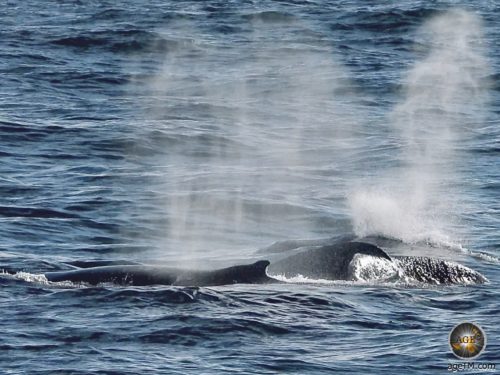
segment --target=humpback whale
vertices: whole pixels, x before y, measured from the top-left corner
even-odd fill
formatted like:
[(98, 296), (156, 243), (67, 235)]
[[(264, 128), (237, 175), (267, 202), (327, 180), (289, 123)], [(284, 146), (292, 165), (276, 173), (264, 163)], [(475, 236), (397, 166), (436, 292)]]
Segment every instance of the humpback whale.
[(209, 271), (179, 269), (166, 267), (131, 264), (119, 265), (100, 265), (93, 267), (44, 273), (47, 280), (53, 282), (70, 281), (76, 283), (87, 283), (93, 285), (104, 283), (112, 283), (122, 285), (142, 286), (149, 285), (201, 286), (214, 286), (241, 283), (268, 283), (276, 281), (267, 276), (265, 271), (270, 261), (261, 260), (249, 265), (240, 265)]
[(348, 240), (341, 240), (332, 244), (321, 245), (318, 241), (311, 246), (302, 247), (303, 243), (291, 253), (280, 248), (274, 255), (275, 260), (259, 260), (252, 264), (238, 265), (212, 270), (196, 270), (148, 265), (127, 261), (78, 261), (66, 263), (73, 269), (68, 270), (47, 272), (43, 274), (49, 282), (67, 281), (95, 285), (103, 283), (138, 286), (155, 285), (194, 286), (215, 286), (240, 283), (254, 284), (279, 283), (282, 278), (306, 277), (312, 280), (344, 280), (348, 281), (369, 280), (405, 281), (430, 284), (479, 284), (487, 282), (486, 278), (478, 272), (457, 263), (435, 258), (407, 256), (390, 256), (382, 249), (372, 244)]

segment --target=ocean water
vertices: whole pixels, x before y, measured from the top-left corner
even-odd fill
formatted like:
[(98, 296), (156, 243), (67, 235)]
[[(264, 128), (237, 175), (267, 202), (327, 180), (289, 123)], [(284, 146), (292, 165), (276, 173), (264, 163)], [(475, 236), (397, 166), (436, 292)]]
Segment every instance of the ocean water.
[[(499, 4), (494, 1), (356, 1), (72, 1), (43, 2), (7, 0), (0, 13), (0, 269), (7, 271), (0, 279), (0, 372), (7, 374), (216, 374), (445, 373), (450, 363), (462, 363), (450, 351), (447, 337), (454, 326), (466, 320), (480, 324), (487, 336), (486, 351), (474, 362), (500, 365), (500, 247)], [(208, 287), (127, 287), (47, 283), (42, 273), (67, 268), (66, 262), (81, 260), (123, 260), (190, 268), (217, 267), (265, 259), (270, 246), (278, 241), (313, 240), (350, 235), (379, 245), (390, 255), (423, 255), (458, 262), (480, 272), (490, 281), (483, 285), (432, 286), (372, 279), (328, 283), (304, 278), (281, 284)]]

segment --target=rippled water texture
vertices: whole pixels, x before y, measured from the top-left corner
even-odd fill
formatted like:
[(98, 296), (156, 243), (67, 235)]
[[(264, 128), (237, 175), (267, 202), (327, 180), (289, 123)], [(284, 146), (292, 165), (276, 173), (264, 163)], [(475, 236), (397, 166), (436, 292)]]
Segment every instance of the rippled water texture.
[[(0, 275), (0, 364), (6, 374), (217, 374), (444, 373), (456, 360), (448, 345), (448, 335), (455, 325), (467, 320), (479, 324), (487, 334), (487, 347), (477, 361), (499, 365), (500, 195), (499, 67), (500, 7), (494, 1), (382, 1), (373, 6), (364, 1), (84, 1), (37, 2), (30, 0), (3, 4), (0, 14), (0, 269), (18, 276)], [(390, 255), (429, 256), (460, 263), (483, 274), (490, 282), (484, 285), (437, 286), (380, 282), (369, 275), (379, 275), (380, 269), (365, 270), (359, 281), (328, 283), (299, 279), (285, 284), (209, 287), (134, 287), (48, 283), (41, 274), (69, 268), (66, 262), (82, 260), (118, 260), (194, 268), (218, 267), (264, 259), (287, 240), (315, 240), (344, 236), (362, 238), (383, 248)]]

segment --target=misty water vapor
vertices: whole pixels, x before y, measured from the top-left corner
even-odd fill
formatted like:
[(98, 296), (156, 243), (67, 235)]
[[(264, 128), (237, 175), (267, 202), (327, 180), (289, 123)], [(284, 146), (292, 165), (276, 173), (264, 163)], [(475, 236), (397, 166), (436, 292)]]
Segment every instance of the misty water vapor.
[(432, 19), (422, 26), (417, 35), (418, 49), (426, 49), (427, 53), (410, 69), (403, 82), (402, 102), (395, 107), (389, 118), (395, 135), (399, 140), (400, 168), (391, 171), (370, 188), (357, 188), (349, 197), (355, 232), (360, 236), (377, 234), (411, 242), (423, 241), (432, 243), (451, 244), (450, 235), (457, 239), (458, 216), (462, 208), (457, 187), (461, 183), (457, 163), (462, 162), (459, 145), (470, 129), (481, 123), (481, 110), (488, 100), (484, 82), (489, 70), (483, 47), (481, 20), (477, 15), (461, 10), (451, 10)]
[(162, 128), (163, 135), (170, 134), (177, 139), (183, 135), (184, 142), (171, 144), (165, 161), (165, 211), (169, 214), (162, 247), (179, 250), (180, 255), (192, 258), (211, 249), (238, 253), (237, 249), (248, 248), (254, 249), (259, 245), (246, 243), (245, 239), (262, 238), (263, 244), (276, 240), (273, 233), (282, 232), (285, 239), (291, 236), (309, 237), (317, 225), (315, 216), (330, 210), (315, 192), (330, 183), (339, 184), (335, 171), (340, 169), (340, 156), (344, 159), (351, 133), (360, 121), (352, 112), (355, 94), (350, 88), (349, 77), (343, 66), (337, 62), (334, 52), (320, 37), (293, 18), (276, 21), (258, 18), (249, 20), (247, 33), (236, 40), (217, 39), (192, 25), (180, 25), (164, 32), (167, 38), (177, 40), (176, 47), (166, 53), (162, 67), (149, 82), (149, 118)]
[(451, 244), (450, 237), (459, 237), (460, 189), (454, 186), (460, 178), (457, 167), (462, 157), (457, 147), (469, 130), (481, 122), (478, 109), (488, 102), (483, 80), (489, 71), (483, 48), (480, 18), (464, 10), (452, 10), (432, 18), (417, 31), (415, 50), (417, 61), (403, 77), (400, 101), (386, 118), (396, 149), (396, 165), (381, 160), (392, 168), (370, 169), (364, 178), (361, 160), (370, 158), (369, 143), (364, 154), (362, 144), (370, 141), (364, 130), (380, 121), (380, 113), (373, 113), (373, 107), (363, 105), (363, 100), (376, 101), (355, 89), (349, 73), (330, 44), (324, 41), (320, 34), (292, 16), (277, 19), (249, 17), (244, 24), (245, 32), (228, 40), (183, 20), (162, 33), (170, 42), (161, 66), (148, 82), (145, 96), (148, 119), (165, 139), (164, 186), (160, 201), (168, 217), (159, 248), (169, 249), (193, 262), (214, 249), (237, 256), (278, 239), (307, 238), (336, 234), (347, 210), (356, 236), (379, 235), (406, 241)]

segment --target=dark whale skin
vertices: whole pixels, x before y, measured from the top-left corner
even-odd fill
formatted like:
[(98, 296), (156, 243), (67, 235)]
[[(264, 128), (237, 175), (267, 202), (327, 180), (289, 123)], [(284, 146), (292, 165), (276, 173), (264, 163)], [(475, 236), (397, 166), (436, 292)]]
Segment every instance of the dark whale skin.
[(93, 285), (104, 283), (112, 283), (122, 285), (144, 286), (149, 285), (205, 286), (214, 286), (241, 283), (271, 283), (276, 281), (266, 276), (266, 269), (269, 264), (268, 260), (261, 260), (249, 265), (239, 265), (215, 270), (207, 271), (180, 269), (165, 267), (142, 265), (115, 265), (94, 267), (67, 271), (49, 272), (45, 273), (46, 280), (54, 282), (70, 281), (74, 283), (85, 283)]
[(361, 254), (384, 258), (391, 261), (391, 257), (378, 247), (367, 243), (357, 242), (344, 242), (310, 249), (290, 256), (272, 263), (269, 268), (269, 273), (273, 275), (281, 275), (287, 277), (294, 277), (299, 275), (314, 279), (339, 280), (350, 280), (349, 264), (353, 259), (356, 254)]

